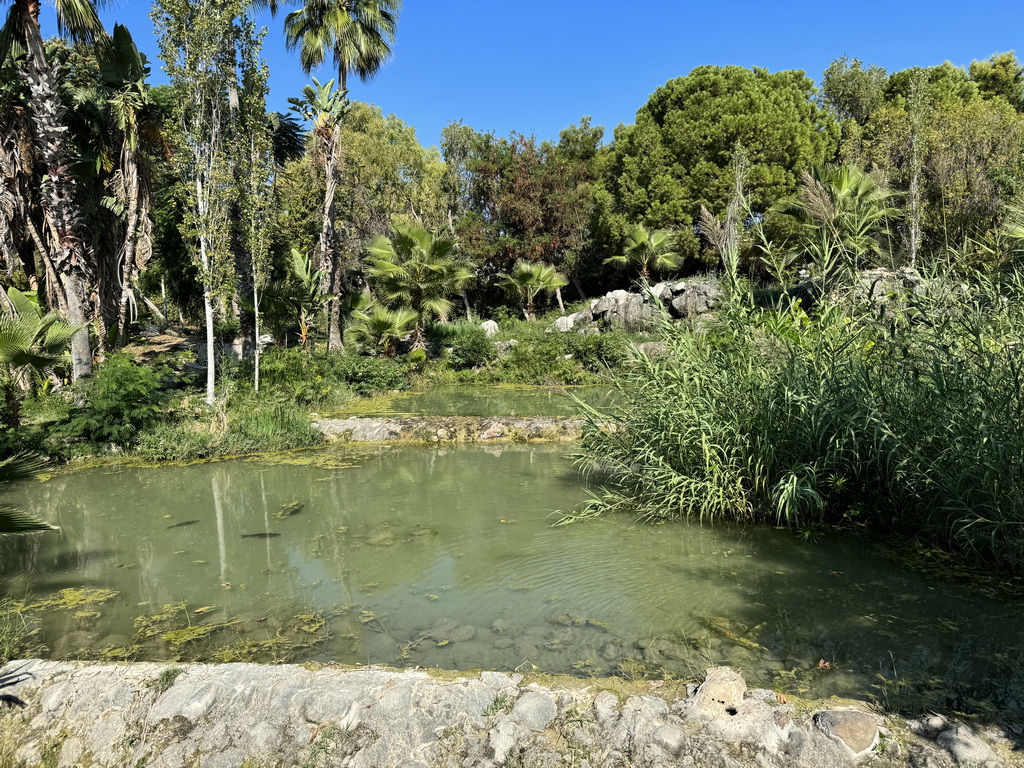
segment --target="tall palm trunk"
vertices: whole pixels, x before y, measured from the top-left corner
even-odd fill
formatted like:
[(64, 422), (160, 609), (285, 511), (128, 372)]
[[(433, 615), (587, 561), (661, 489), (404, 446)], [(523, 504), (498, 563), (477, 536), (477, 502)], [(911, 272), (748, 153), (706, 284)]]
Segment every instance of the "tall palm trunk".
[(126, 341), (126, 331), (128, 307), (133, 297), (132, 287), (138, 267), (138, 248), (142, 224), (148, 217), (148, 205), (144, 206), (143, 202), (148, 202), (148, 196), (142, 183), (136, 155), (127, 136), (122, 151), (122, 174), (128, 201), (128, 206), (124, 237), (119, 260), (119, 294), (117, 321), (117, 346), (123, 345)]
[(27, 16), (33, 20), (25, 29), (28, 57), (21, 71), (30, 88), (29, 101), (37, 146), (47, 172), (40, 187), (49, 253), (57, 272), (69, 322), (80, 326), (72, 338), (71, 351), (74, 381), (92, 374), (92, 358), (89, 339), (86, 291), (90, 272), (84, 242), (80, 235), (80, 215), (75, 199), (75, 182), (70, 170), (70, 159), (67, 144), (66, 110), (58, 98), (55, 73), (46, 61), (38, 20), (39, 7), (37, 2), (17, 1), (28, 9)]

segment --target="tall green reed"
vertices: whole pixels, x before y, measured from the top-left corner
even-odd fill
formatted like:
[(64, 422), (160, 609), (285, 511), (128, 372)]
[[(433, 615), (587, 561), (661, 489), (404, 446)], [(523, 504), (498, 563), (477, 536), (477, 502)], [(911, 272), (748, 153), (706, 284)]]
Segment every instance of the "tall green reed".
[(582, 453), (583, 461), (613, 478), (580, 515), (627, 509), (644, 519), (761, 520), (794, 527), (851, 520), (923, 534), (938, 544), (1016, 568), (1024, 567), (1024, 282), (1019, 276), (1000, 282), (979, 275), (960, 287), (932, 281), (926, 294), (893, 296), (882, 304), (849, 296), (822, 300), (811, 317), (796, 301), (763, 311), (747, 301), (732, 302), (715, 331), (700, 335), (666, 321), (662, 330), (671, 353), (615, 375), (623, 406), (615, 415), (588, 411)]

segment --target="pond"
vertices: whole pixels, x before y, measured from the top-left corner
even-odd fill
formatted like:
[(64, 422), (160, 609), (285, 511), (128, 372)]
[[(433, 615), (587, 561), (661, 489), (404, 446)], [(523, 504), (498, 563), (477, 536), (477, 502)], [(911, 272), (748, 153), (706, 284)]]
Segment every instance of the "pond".
[(5, 500), (61, 525), (60, 531), (2, 543), (3, 586), (38, 623), (38, 652), (51, 657), (345, 662), (654, 677), (690, 677), (719, 662), (740, 666), (752, 684), (808, 695), (878, 696), (887, 707), (1014, 711), (1022, 705), (1024, 649), (1021, 600), (978, 585), (912, 568), (867, 536), (830, 532), (813, 542), (771, 527), (705, 527), (686, 523), (640, 526), (624, 516), (553, 528), (553, 512), (573, 508), (585, 498), (584, 484), (564, 446), (513, 445), (433, 449), (342, 448), (182, 466), (93, 468), (15, 487)]
[(614, 394), (610, 386), (543, 386), (504, 384), (470, 385), (463, 384), (400, 392), (356, 401), (350, 409), (320, 415), (342, 417), (348, 415), (371, 416), (402, 416), (537, 417), (575, 417), (579, 415), (577, 399), (598, 408), (606, 408), (614, 402)]

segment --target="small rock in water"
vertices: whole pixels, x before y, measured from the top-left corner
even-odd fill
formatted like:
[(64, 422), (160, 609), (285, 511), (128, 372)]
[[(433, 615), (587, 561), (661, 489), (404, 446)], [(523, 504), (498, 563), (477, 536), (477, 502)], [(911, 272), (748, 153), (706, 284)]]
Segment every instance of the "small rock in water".
[(492, 623), (490, 627), (494, 632), (500, 633), (504, 633), (508, 632), (511, 628), (509, 622), (504, 619), (499, 618)]
[(303, 509), (304, 504), (296, 500), (288, 503), (282, 506), (279, 512), (275, 514), (275, 517), (279, 519), (298, 514)]
[(507, 636), (496, 638), (492, 645), (493, 648), (501, 650), (510, 648), (514, 646), (516, 642), (514, 638)]

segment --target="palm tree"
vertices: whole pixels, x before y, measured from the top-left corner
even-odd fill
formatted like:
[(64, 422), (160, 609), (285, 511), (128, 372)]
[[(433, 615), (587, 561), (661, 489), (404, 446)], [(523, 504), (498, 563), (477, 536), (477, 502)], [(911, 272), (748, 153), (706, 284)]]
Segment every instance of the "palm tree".
[(16, 289), (10, 287), (5, 295), (8, 305), (7, 310), (0, 314), (0, 384), (4, 397), (4, 424), (13, 429), (20, 425), (20, 394), (31, 385), (31, 375), (45, 371), (63, 360), (74, 335), (79, 329), (75, 326), (65, 322), (54, 312), (43, 313), (37, 305)]
[(398, 16), (402, 4), (401, 0), (305, 0), (302, 7), (292, 12), (285, 19), (286, 43), (289, 49), (299, 48), (301, 66), (306, 74), (324, 64), (329, 54), (337, 70), (340, 89), (346, 91), (348, 74), (354, 72), (364, 81), (372, 79), (392, 54)]
[[(11, 55), (25, 55), (20, 72), (30, 89), (29, 104), (34, 130), (34, 140), (46, 170), (41, 187), (42, 208), (45, 220), (46, 247), (41, 256), (59, 277), (62, 309), (76, 330), (72, 342), (73, 375), (76, 380), (92, 373), (92, 360), (86, 321), (87, 287), (90, 271), (80, 225), (81, 212), (75, 201), (75, 181), (72, 175), (67, 133), (66, 111), (58, 96), (58, 80), (52, 66), (47, 61), (39, 22), (40, 0), (7, 0), (8, 11), (6, 20), (0, 32), (0, 61)], [(58, 30), (75, 40), (90, 42), (105, 35), (96, 10), (102, 0), (55, 0)]]
[[(98, 170), (80, 183), (95, 182), (88, 194), (104, 204), (86, 206), (83, 213), (87, 230), (93, 231), (98, 301), (97, 323), (100, 349), (124, 344), (130, 307), (134, 308), (134, 283), (150, 257), (153, 170), (149, 156), (164, 148), (161, 123), (146, 82), (150, 69), (146, 57), (139, 52), (128, 29), (122, 25), (115, 25), (112, 38), (97, 53), (96, 61), (99, 77), (87, 87), (71, 89), (71, 95), (76, 105), (73, 115), (80, 142), (79, 154)], [(72, 51), (64, 48), (65, 56)]]
[[(23, 453), (0, 460), (0, 489), (5, 488), (8, 484), (19, 480), (32, 478), (38, 475), (44, 466), (44, 460), (37, 456)], [(55, 526), (40, 520), (31, 515), (27, 514), (6, 506), (0, 506), (0, 534), (22, 533), (54, 530)]]
[(823, 164), (804, 172), (801, 187), (796, 196), (778, 203), (774, 210), (795, 217), (803, 226), (802, 245), (805, 253), (817, 266), (826, 280), (832, 279), (840, 268), (857, 270), (882, 253), (881, 236), (890, 220), (900, 215), (900, 210), (888, 204), (897, 196), (881, 179), (854, 166)]
[(375, 303), (370, 309), (354, 311), (352, 317), (357, 321), (346, 330), (346, 337), (354, 341), (367, 342), (382, 354), (389, 356), (395, 354), (399, 342), (416, 330), (418, 317), (413, 310), (401, 307), (390, 309)]
[(678, 268), (681, 258), (679, 254), (671, 250), (672, 232), (665, 230), (648, 231), (643, 225), (633, 225), (626, 234), (623, 253), (607, 258), (604, 263), (614, 263), (624, 265), (634, 265), (639, 267), (642, 282), (647, 283), (651, 271), (665, 271)]
[(543, 291), (551, 292), (556, 291), (567, 284), (568, 280), (552, 266), (545, 263), (531, 263), (524, 261), (518, 261), (514, 266), (511, 274), (499, 273), (501, 280), (498, 285), (504, 288), (510, 293), (517, 295), (523, 303), (522, 310), (526, 319), (534, 320), (534, 302), (537, 295)]
[[(335, 197), (337, 185), (337, 158), (340, 141), (342, 119), (350, 107), (345, 90), (335, 90), (333, 79), (322, 85), (314, 76), (312, 85), (304, 86), (302, 99), (289, 99), (293, 110), (312, 123), (316, 146), (315, 159), (323, 166), (326, 182), (319, 247), (319, 270), (322, 276), (322, 293), (326, 296), (335, 296), (338, 291), (335, 226)], [(338, 308), (334, 300), (329, 300), (327, 306), (328, 324), (328, 350), (335, 345), (340, 346), (341, 340)]]
[[(304, 0), (302, 7), (288, 14), (284, 21), (288, 49), (299, 48), (301, 66), (306, 74), (323, 64), (330, 55), (338, 72), (339, 93), (343, 99), (347, 92), (348, 74), (354, 72), (364, 81), (371, 80), (391, 55), (401, 0)], [(343, 115), (339, 113), (329, 135), (321, 134), (322, 155), (325, 161), (327, 191), (324, 204), (320, 243), (320, 266), (325, 274), (325, 293), (340, 293), (336, 254), (333, 198), (336, 185), (335, 173), (336, 155), (340, 146), (340, 122)], [(334, 344), (341, 345), (340, 322), (337, 307), (332, 304), (328, 322), (328, 350)], [(268, 7), (275, 14), (280, 4), (277, 0), (250, 0), (250, 7)]]
[(389, 308), (405, 308), (416, 314), (413, 343), (413, 349), (424, 347), (424, 326), (433, 317), (446, 320), (453, 307), (450, 297), (457, 294), (473, 276), (467, 264), (456, 256), (457, 244), (454, 239), (433, 235), (421, 226), (396, 226), (393, 238), (378, 236), (367, 249), (373, 257), (368, 273), (382, 303)]

